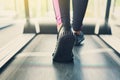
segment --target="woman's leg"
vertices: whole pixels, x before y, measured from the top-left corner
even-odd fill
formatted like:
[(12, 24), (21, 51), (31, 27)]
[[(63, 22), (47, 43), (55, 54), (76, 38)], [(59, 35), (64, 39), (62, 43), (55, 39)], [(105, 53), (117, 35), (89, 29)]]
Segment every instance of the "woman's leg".
[(61, 25), (65, 27), (67, 29), (71, 28), (70, 27), (70, 12), (69, 14), (70, 10), (70, 0), (53, 0), (53, 4), (56, 18), (57, 22), (57, 26), (58, 32), (59, 30), (61, 26)]
[(73, 23), (72, 24), (74, 32), (75, 31), (81, 31), (83, 19), (86, 11), (88, 0), (73, 0)]
[(75, 36), (75, 41), (74, 45), (77, 46), (79, 46), (84, 39), (84, 36), (81, 30), (82, 26), (83, 19), (86, 11), (88, 0), (73, 0), (73, 24), (72, 22), (73, 29)]
[(75, 39), (73, 34), (71, 30), (70, 21), (70, 0), (53, 0), (56, 17), (57, 23), (57, 28), (59, 32), (58, 35), (57, 45), (54, 52), (53, 57), (53, 61), (60, 62), (72, 62), (73, 60), (73, 55), (72, 50), (74, 43)]

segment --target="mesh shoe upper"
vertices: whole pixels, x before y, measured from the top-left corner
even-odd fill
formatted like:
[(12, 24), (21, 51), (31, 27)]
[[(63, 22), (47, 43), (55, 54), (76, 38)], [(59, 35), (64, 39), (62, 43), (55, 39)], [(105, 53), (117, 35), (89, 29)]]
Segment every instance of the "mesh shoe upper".
[(81, 32), (80, 35), (76, 34), (74, 34), (75, 38), (75, 42), (74, 45), (76, 46), (80, 46), (81, 42), (85, 39), (84, 36), (83, 32)]

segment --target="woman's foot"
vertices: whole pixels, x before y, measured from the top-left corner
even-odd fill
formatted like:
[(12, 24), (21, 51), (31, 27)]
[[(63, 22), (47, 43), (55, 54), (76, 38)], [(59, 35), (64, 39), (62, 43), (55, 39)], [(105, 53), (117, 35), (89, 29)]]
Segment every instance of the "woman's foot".
[(65, 26), (61, 27), (60, 31), (59, 31), (57, 43), (55, 50), (53, 54), (53, 61), (58, 62), (63, 62), (61, 63), (66, 62), (72, 62), (73, 60), (73, 56), (72, 49), (74, 44), (75, 38), (70, 28), (70, 30), (67, 30), (63, 27)]
[(80, 46), (80, 45), (85, 38), (84, 39), (84, 35), (82, 31), (74, 31), (75, 41), (74, 45), (76, 46)]

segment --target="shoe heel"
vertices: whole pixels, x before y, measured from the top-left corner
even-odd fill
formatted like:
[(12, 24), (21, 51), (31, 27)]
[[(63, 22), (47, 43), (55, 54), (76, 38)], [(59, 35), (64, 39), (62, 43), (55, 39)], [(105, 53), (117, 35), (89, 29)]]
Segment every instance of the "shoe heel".
[(74, 45), (75, 38), (74, 35), (70, 34), (68, 35), (66, 35), (61, 38), (60, 39), (58, 43), (57, 49), (53, 56), (53, 61), (58, 62), (72, 62), (73, 60), (73, 56), (72, 49)]

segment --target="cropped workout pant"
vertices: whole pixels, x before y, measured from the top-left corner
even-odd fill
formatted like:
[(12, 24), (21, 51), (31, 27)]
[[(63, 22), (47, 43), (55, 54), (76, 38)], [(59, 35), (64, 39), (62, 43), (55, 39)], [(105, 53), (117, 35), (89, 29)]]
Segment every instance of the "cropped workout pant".
[[(66, 27), (70, 27), (71, 26), (70, 23), (70, 0), (53, 0), (54, 9), (56, 17), (57, 23), (57, 25), (60, 25), (61, 24)], [(78, 31), (80, 31), (82, 26), (83, 19), (85, 14), (88, 1), (89, 0), (72, 0), (73, 10), (73, 17), (72, 24), (73, 30)]]

